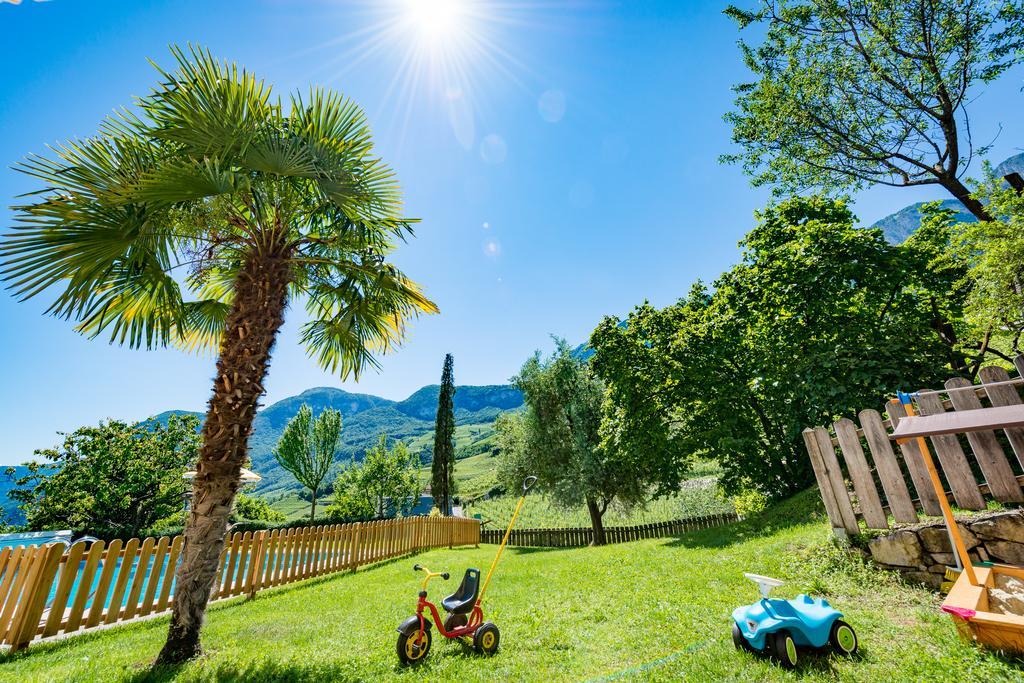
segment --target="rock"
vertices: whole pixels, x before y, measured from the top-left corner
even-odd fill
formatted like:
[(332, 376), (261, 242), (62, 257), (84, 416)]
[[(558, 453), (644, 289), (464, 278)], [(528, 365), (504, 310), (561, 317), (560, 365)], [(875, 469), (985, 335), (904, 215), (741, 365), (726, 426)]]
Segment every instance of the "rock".
[(951, 553), (930, 553), (933, 562), (946, 566), (956, 566), (956, 561), (954, 555)]
[(933, 589), (939, 589), (943, 581), (943, 575), (929, 572), (915, 571), (902, 572), (902, 575), (906, 580), (923, 584)]
[(944, 575), (946, 570), (947, 565), (941, 564), (936, 564), (928, 567), (928, 572), (935, 574)]
[(1018, 543), (1024, 543), (1024, 514), (1018, 511), (1000, 513), (977, 520), (971, 524), (971, 530), (978, 536), (987, 540), (1006, 541), (1012, 541)]
[[(949, 534), (944, 524), (937, 524), (920, 528), (917, 533), (924, 549), (931, 553), (953, 553), (949, 538)], [(976, 535), (963, 523), (957, 523), (965, 545), (968, 550), (978, 546), (980, 542)]]
[(881, 564), (905, 567), (925, 567), (921, 544), (913, 531), (907, 530), (900, 530), (888, 536), (876, 538), (869, 542), (869, 550), (874, 561)]
[(1008, 564), (1019, 565), (1024, 565), (1024, 544), (1007, 541), (988, 541), (985, 547), (990, 555)]

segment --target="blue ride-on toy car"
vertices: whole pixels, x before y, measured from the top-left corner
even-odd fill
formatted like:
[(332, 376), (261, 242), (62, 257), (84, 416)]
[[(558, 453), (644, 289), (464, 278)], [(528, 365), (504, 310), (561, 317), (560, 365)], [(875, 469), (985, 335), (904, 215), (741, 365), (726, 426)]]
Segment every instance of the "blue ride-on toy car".
[(838, 654), (849, 656), (857, 652), (858, 640), (852, 627), (841, 619), (842, 613), (836, 610), (824, 599), (802, 594), (791, 600), (768, 598), (771, 588), (782, 585), (782, 581), (768, 577), (746, 573), (745, 577), (758, 584), (762, 599), (752, 604), (739, 607), (733, 611), (732, 637), (736, 648), (771, 657), (787, 668), (796, 667), (799, 648), (832, 649)]

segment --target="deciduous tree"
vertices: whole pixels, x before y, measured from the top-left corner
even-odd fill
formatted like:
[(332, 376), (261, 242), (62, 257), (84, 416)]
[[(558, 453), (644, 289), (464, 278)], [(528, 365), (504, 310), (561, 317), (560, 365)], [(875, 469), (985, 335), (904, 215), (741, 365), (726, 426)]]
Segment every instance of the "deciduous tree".
[(342, 424), (342, 417), (339, 411), (328, 408), (314, 419), (308, 405), (302, 404), (297, 413), (287, 424), (273, 452), (275, 458), (282, 467), (293, 475), (298, 482), (311, 491), (310, 524), (315, 522), (317, 495), (333, 463), (340, 439)]
[(604, 545), (603, 515), (613, 503), (627, 506), (645, 503), (651, 496), (671, 492), (681, 479), (686, 464), (682, 459), (662, 457), (661, 453), (635, 449), (617, 434), (623, 420), (630, 420), (630, 416), (604, 401), (604, 385), (593, 372), (588, 362), (574, 355), (564, 340), (556, 340), (556, 352), (545, 360), (538, 352), (525, 363), (513, 382), (524, 394), (526, 410), (520, 413), (506, 413), (497, 424), (499, 435), (499, 478), (509, 490), (517, 490), (526, 475), (538, 476), (538, 489), (563, 507), (586, 506), (590, 515), (595, 545)]
[(723, 159), (741, 163), (757, 185), (772, 184), (783, 194), (810, 188), (828, 192), (877, 184), (897, 186), (940, 185), (982, 221), (992, 216), (962, 180), (970, 161), (979, 150), (971, 134), (969, 108), (979, 85), (992, 81), (1021, 60), (1024, 43), (1024, 14), (1020, 0), (758, 0), (752, 10), (730, 6), (725, 12), (737, 20), (741, 29), (754, 28), (759, 42), (740, 41), (744, 59), (755, 80), (736, 85), (736, 107), (726, 117), (742, 150)]
[(361, 463), (353, 460), (350, 466), (339, 475), (334, 486), (334, 502), (327, 514), (333, 518), (346, 521), (407, 514), (417, 503), (420, 495), (419, 464), (418, 458), (400, 441), (389, 447), (387, 435), (381, 435), (377, 443), (367, 451)]
[(722, 485), (730, 495), (752, 488), (774, 498), (798, 492), (811, 481), (811, 469), (802, 447), (801, 430), (880, 403), (896, 389), (934, 385), (949, 375), (948, 363), (959, 363), (941, 337), (946, 331), (932, 329), (936, 308), (945, 319), (962, 320), (964, 264), (953, 261), (938, 267), (932, 263), (949, 240), (948, 223), (938, 222), (901, 246), (888, 245), (879, 230), (855, 228), (852, 214), (842, 201), (813, 197), (788, 200), (758, 213), (758, 225), (744, 238), (742, 262), (722, 275), (710, 289), (698, 282), (680, 302), (660, 310), (644, 303), (624, 321), (607, 317), (591, 336), (595, 368), (609, 386), (609, 399), (626, 414), (649, 409), (654, 415), (621, 423), (623, 443), (650, 441), (650, 424), (658, 416), (672, 426), (669, 434), (678, 452), (714, 458), (723, 465)]
[(64, 436), (63, 443), (54, 448), (35, 451), (36, 460), (26, 463), (29, 472), (18, 478), (8, 496), (19, 503), (26, 516), (26, 525), (29, 530), (68, 529), (95, 536), (131, 538), (161, 519), (182, 511), (188, 484), (182, 475), (197, 459), (200, 445), (199, 420), (193, 416), (170, 415), (165, 425), (153, 420), (132, 424), (111, 420), (94, 427), (82, 427)]

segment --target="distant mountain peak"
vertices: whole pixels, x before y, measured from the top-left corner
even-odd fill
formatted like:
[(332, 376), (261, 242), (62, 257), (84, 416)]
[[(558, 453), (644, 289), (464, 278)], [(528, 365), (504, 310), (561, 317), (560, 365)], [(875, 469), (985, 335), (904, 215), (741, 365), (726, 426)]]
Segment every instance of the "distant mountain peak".
[[(880, 228), (888, 241), (893, 244), (900, 244), (910, 236), (920, 225), (922, 217), (920, 209), (926, 202), (917, 202), (881, 219), (869, 227)], [(1004, 176), (1015, 171), (1024, 175), (1024, 151), (1006, 159), (995, 167), (994, 171), (997, 176)], [(955, 220), (959, 222), (977, 222), (976, 217), (967, 210), (959, 200), (953, 199), (945, 199), (940, 203), (944, 209), (949, 209), (955, 212)]]

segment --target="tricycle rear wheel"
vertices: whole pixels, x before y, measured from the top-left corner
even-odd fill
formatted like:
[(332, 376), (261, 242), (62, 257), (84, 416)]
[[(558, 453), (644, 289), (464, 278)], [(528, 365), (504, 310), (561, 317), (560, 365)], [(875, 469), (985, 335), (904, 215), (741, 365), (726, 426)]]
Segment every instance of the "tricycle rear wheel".
[(430, 649), (431, 643), (431, 631), (428, 627), (426, 629), (413, 631), (409, 633), (400, 633), (397, 642), (397, 654), (401, 662), (406, 665), (415, 664), (422, 661), (427, 655)]
[(475, 631), (473, 639), (475, 649), (480, 653), (489, 656), (494, 654), (498, 649), (500, 638), (500, 633), (496, 625), (490, 622), (485, 622)]

